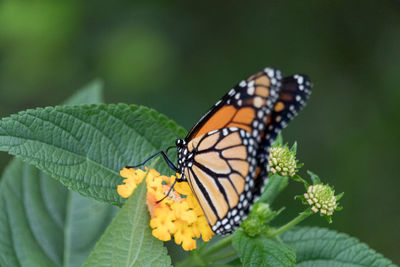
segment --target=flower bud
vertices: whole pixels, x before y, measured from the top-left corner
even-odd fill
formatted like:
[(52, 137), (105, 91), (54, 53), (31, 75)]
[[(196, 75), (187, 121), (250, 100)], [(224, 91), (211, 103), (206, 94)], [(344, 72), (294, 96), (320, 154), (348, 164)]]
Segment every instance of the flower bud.
[(265, 203), (257, 202), (252, 209), (248, 217), (242, 222), (241, 227), (249, 236), (255, 236), (269, 228), (268, 223), (276, 217), (281, 211), (274, 211), (270, 208), (269, 204)]
[(283, 176), (288, 176), (292, 177), (296, 174), (297, 170), (297, 162), (295, 152), (290, 150), (287, 146), (276, 146), (278, 147), (273, 147), (270, 149), (269, 162), (270, 169), (272, 173), (277, 174)]
[(311, 210), (316, 213), (320, 213), (322, 215), (331, 216), (338, 206), (336, 202), (336, 198), (332, 189), (327, 185), (319, 184), (315, 184), (317, 185), (312, 185), (308, 187), (307, 193), (304, 194), (304, 197), (307, 203), (311, 206)]

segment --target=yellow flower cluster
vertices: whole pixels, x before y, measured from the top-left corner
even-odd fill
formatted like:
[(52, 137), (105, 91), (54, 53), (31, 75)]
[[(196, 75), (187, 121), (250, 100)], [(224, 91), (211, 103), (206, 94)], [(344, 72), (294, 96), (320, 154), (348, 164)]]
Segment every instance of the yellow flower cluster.
[(120, 171), (121, 176), (125, 178), (122, 185), (118, 185), (118, 194), (125, 198), (129, 197), (133, 192), (137, 186), (148, 173), (146, 178), (147, 188), (147, 205), (151, 217), (150, 224), (153, 236), (163, 241), (169, 241), (173, 235), (176, 244), (181, 245), (184, 250), (192, 250), (196, 248), (196, 239), (201, 237), (206, 242), (211, 239), (213, 233), (196, 198), (193, 194), (187, 182), (176, 183), (169, 196), (162, 201), (157, 203), (157, 201), (164, 198), (177, 177), (173, 176), (169, 177), (160, 175), (157, 171), (153, 169), (144, 171), (139, 169), (131, 169), (125, 168)]

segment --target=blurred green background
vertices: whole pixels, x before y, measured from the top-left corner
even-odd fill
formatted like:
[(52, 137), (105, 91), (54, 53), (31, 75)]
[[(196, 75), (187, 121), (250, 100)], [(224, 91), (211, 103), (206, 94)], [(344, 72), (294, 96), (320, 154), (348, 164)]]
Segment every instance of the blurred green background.
[[(224, 94), (240, 80), (266, 66), (275, 66), (288, 75), (298, 72), (309, 74), (314, 84), (313, 94), (305, 110), (284, 130), (284, 137), (288, 142), (298, 141), (298, 157), (305, 165), (335, 187), (338, 192), (346, 191), (342, 203), (344, 210), (336, 214), (332, 226), (316, 216), (305, 223), (330, 227), (357, 237), (395, 262), (400, 264), (400, 179), (399, 170), (400, 126), (400, 1), (256, 1), (244, 2), (202, 1), (198, 2), (135, 1), (41, 1), (1, 1), (0, 6), (0, 116), (4, 117), (24, 109), (59, 104), (77, 89), (97, 77), (105, 82), (106, 103), (121, 102), (147, 105), (165, 114), (188, 129)], [(302, 208), (299, 201), (294, 201), (293, 196), (302, 192), (301, 186), (293, 185), (277, 200), (288, 207), (280, 221), (286, 221)], [(1, 152), (0, 165), (2, 170), (11, 157)]]

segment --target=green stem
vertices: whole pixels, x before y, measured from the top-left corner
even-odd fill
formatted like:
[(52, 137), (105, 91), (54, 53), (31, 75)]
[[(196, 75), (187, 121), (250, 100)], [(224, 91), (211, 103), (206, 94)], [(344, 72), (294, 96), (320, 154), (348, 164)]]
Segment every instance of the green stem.
[(211, 262), (215, 262), (228, 258), (235, 256), (237, 256), (237, 252), (232, 249), (222, 253), (218, 253), (217, 255), (209, 257), (208, 261), (209, 260)]
[[(177, 267), (192, 266), (206, 266), (206, 262), (203, 260), (207, 259), (207, 261), (209, 261), (208, 259), (214, 254), (230, 245), (233, 237), (233, 235), (231, 235), (227, 237), (220, 240), (209, 246), (205, 246), (204, 244), (201, 246), (196, 250), (191, 253), (191, 255), (184, 260), (180, 262), (176, 265)], [(217, 255), (213, 257), (218, 259), (219, 255)], [(225, 258), (228, 255), (224, 255)]]
[(298, 216), (286, 224), (277, 229), (271, 230), (268, 234), (269, 237), (273, 237), (278, 235), (288, 230), (302, 221), (314, 213), (313, 212), (311, 209), (307, 209), (299, 214)]
[(211, 245), (207, 248), (205, 250), (202, 254), (205, 255), (209, 255), (214, 253), (225, 248), (226, 247), (230, 245), (233, 237), (233, 234), (232, 234), (218, 241)]
[(177, 263), (175, 266), (178, 267), (195, 266), (206, 266), (206, 264), (199, 255), (199, 254), (194, 251), (194, 252), (191, 253), (191, 255), (182, 261)]

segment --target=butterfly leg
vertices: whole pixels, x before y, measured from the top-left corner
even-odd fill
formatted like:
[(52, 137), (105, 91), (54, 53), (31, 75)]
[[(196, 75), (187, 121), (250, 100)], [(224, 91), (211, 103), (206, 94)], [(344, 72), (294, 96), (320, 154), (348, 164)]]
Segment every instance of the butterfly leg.
[(162, 151), (160, 153), (163, 157), (169, 167), (176, 172), (179, 172), (179, 170), (171, 161), (166, 154)]
[[(172, 185), (165, 196), (161, 199), (156, 202), (157, 203), (159, 203), (169, 196), (169, 195), (174, 187), (177, 181), (179, 182), (178, 179), (176, 179), (175, 179), (174, 183)], [(183, 180), (181, 179), (179, 179), (179, 180)]]
[(159, 154), (161, 154), (166, 162), (168, 166), (176, 172), (180, 171), (179, 170), (171, 161), (168, 157), (164, 151), (160, 150), (148, 158), (142, 163), (134, 166), (126, 166), (126, 168), (136, 168), (142, 166), (148, 162), (150, 160)]

